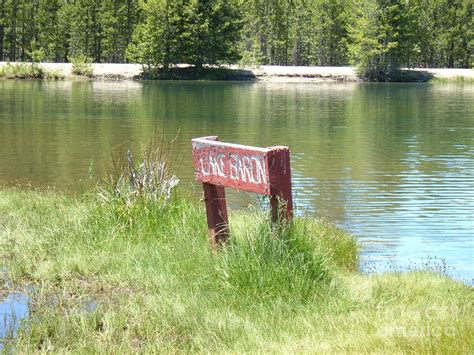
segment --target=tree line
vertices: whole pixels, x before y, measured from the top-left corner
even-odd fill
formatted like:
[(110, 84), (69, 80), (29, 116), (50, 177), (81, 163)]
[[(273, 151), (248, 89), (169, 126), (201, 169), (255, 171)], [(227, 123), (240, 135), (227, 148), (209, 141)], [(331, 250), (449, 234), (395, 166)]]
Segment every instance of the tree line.
[(139, 1), (135, 0), (0, 0), (0, 60), (7, 61), (24, 61), (31, 60), (35, 51), (40, 51), (44, 61), (61, 62), (68, 62), (72, 56), (82, 55), (90, 57), (95, 62), (127, 62), (125, 51), (130, 42), (134, 29), (141, 19), (141, 12)]
[(76, 55), (85, 56), (96, 62), (137, 62), (151, 66), (168, 67), (180, 62), (197, 65), (241, 62), (247, 64), (341, 66), (355, 63), (368, 78), (376, 77), (399, 67), (435, 67), (468, 68), (472, 66), (474, 1), (470, 0), (0, 0), (0, 61), (24, 61), (39, 58), (45, 61), (66, 62)]

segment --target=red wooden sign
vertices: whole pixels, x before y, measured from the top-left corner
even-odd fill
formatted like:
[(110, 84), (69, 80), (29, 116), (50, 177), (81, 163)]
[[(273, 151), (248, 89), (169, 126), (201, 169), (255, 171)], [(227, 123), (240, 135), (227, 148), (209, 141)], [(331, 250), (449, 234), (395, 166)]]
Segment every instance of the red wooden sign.
[(270, 196), (273, 217), (275, 221), (282, 217), (289, 221), (292, 217), (292, 203), (290, 157), (289, 147), (279, 146), (262, 148), (219, 142), (217, 136), (211, 136), (193, 139), (192, 144), (195, 175), (196, 180), (203, 182), (204, 194), (210, 238), (213, 247), (224, 243), (227, 239), (229, 234), (227, 212), (224, 187), (229, 187)]

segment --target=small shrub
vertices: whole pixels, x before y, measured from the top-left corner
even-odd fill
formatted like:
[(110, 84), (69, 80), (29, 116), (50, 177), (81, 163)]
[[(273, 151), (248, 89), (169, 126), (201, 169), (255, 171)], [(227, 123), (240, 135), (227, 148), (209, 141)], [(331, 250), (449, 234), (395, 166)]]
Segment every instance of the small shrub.
[(40, 79), (44, 78), (45, 74), (45, 70), (40, 66), (36, 64), (19, 63), (15, 64), (8, 63), (0, 69), (0, 77), (3, 77), (11, 79)]
[(65, 75), (60, 72), (61, 71), (56, 70), (52, 70), (50, 71), (45, 71), (45, 74), (44, 79), (53, 80), (61, 80), (65, 79)]
[(72, 74), (75, 75), (81, 76), (92, 77), (93, 76), (92, 59), (82, 54), (69, 58), (71, 63), (72, 63)]
[(173, 191), (179, 182), (176, 176), (170, 173), (169, 163), (167, 154), (163, 152), (163, 148), (151, 146), (149, 147), (142, 146), (141, 151), (140, 158), (137, 163), (132, 153), (129, 149), (126, 154), (126, 162), (122, 159), (113, 159), (113, 168), (100, 194), (101, 199), (107, 202), (115, 202), (126, 209), (132, 208), (136, 205), (141, 206), (143, 202), (164, 207), (170, 199)]

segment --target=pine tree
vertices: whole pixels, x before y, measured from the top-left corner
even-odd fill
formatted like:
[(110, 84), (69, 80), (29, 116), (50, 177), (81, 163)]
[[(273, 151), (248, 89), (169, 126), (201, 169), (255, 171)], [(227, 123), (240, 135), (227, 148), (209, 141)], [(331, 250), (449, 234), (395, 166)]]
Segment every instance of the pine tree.
[(141, 3), (144, 19), (142, 23), (136, 27), (132, 42), (128, 49), (129, 57), (133, 61), (143, 63), (149, 67), (161, 67), (168, 68), (172, 65), (180, 63), (190, 63), (199, 69), (205, 64), (218, 64), (224, 62), (233, 62), (239, 59), (238, 43), (242, 24), (240, 11), (233, 1), (219, 0), (202, 0), (180, 1), (153, 0)]
[(414, 19), (407, 0), (365, 0), (356, 3), (357, 12), (355, 21), (350, 30), (353, 43), (349, 47), (353, 63), (358, 66), (358, 72), (364, 78), (369, 80), (386, 81), (396, 80), (400, 67), (409, 64), (410, 55), (414, 50), (416, 43), (414, 33)]
[(295, 3), (294, 17), (292, 23), (292, 27), (290, 30), (292, 41), (292, 57), (290, 63), (299, 66), (311, 65), (315, 62), (314, 49), (314, 37), (316, 32), (313, 20), (314, 20), (314, 8), (311, 4), (311, 2), (299, 1)]
[(0, 61), (3, 61), (4, 57), (4, 53), (5, 33), (5, 29), (6, 19), (5, 15), (6, 13), (5, 4), (6, 0), (0, 0)]
[(181, 52), (184, 55), (179, 59), (183, 62), (192, 64), (199, 69), (205, 64), (233, 63), (240, 59), (240, 54), (238, 50), (238, 42), (240, 41), (241, 31), (243, 23), (241, 19), (242, 15), (238, 7), (236, 2), (227, 0), (195, 0), (187, 2), (184, 13), (185, 19), (179, 35), (184, 40), (179, 42), (184, 43)]
[(44, 53), (44, 60), (59, 62), (78, 55), (86, 56), (98, 62), (126, 62), (129, 58), (147, 65), (168, 67), (185, 61), (198, 67), (208, 64), (236, 62), (242, 55), (246, 63), (282, 65), (346, 65), (349, 59), (357, 65), (365, 78), (375, 80), (392, 80), (400, 66), (443, 67), (471, 67), (474, 42), (473, 0), (154, 0), (0, 0), (0, 60), (19, 61), (31, 60), (34, 52), (37, 60), (39, 53)]
[(347, 29), (349, 24), (349, 13), (351, 9), (351, 4), (349, 1), (333, 0), (323, 0), (316, 3), (313, 15), (314, 33), (313, 37), (314, 43), (314, 65), (333, 66), (346, 65), (348, 62), (348, 51), (347, 44), (348, 33)]
[(474, 2), (467, 0), (447, 0), (442, 2), (441, 10), (439, 15), (441, 31), (437, 30), (437, 34), (439, 45), (438, 49), (442, 54), (441, 65), (447, 67), (460, 67), (469, 68), (470, 66), (472, 53), (474, 24), (473, 19)]
[(40, 0), (39, 3), (36, 15), (38, 28), (37, 43), (39, 47), (45, 52), (45, 60), (56, 62), (65, 61), (67, 58), (68, 43), (67, 45), (67, 28), (64, 27), (65, 22), (61, 20), (61, 9), (63, 4), (63, 0)]
[(416, 13), (417, 25), (417, 34), (418, 42), (416, 51), (411, 56), (413, 61), (418, 65), (422, 67), (459, 67), (470, 68), (472, 59), (471, 56), (473, 45), (473, 31), (474, 27), (473, 18), (473, 14), (474, 4), (469, 0), (415, 0), (412, 4)]
[(102, 0), (100, 6), (99, 16), (101, 44), (101, 54), (100, 52), (101, 61), (110, 62), (122, 62), (126, 61), (126, 47), (130, 44), (133, 30), (139, 19), (139, 10), (137, 0)]
[(178, 49), (180, 45), (178, 36), (178, 32), (181, 27), (180, 23), (183, 17), (183, 4), (179, 2), (163, 0), (151, 0), (147, 2), (141, 2), (140, 6), (143, 16), (143, 20), (135, 29), (133, 33), (131, 42), (127, 49), (127, 55), (129, 60), (145, 65), (149, 70), (153, 67), (163, 67), (167, 69), (174, 63), (178, 63)]

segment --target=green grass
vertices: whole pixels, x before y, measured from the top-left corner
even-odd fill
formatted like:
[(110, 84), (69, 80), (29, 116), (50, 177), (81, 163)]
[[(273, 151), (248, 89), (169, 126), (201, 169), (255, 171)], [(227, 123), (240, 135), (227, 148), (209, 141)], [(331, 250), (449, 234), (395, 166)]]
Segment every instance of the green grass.
[(15, 79), (41, 79), (58, 80), (66, 78), (63, 74), (58, 71), (50, 71), (46, 70), (36, 63), (18, 63), (14, 64), (8, 63), (0, 67), (0, 78)]
[(454, 77), (449, 78), (443, 77), (435, 77), (428, 82), (433, 83), (438, 83), (443, 84), (447, 83), (464, 84), (473, 84), (474, 82), (474, 78), (470, 77), (460, 76), (456, 76)]
[(5, 188), (0, 191), (0, 243), (1, 263), (7, 270), (11, 285), (2, 280), (0, 294), (28, 288), (31, 298), (31, 316), (23, 325), (17, 338), (5, 340), (6, 348), (22, 353), (39, 351), (95, 353), (162, 352), (248, 352), (254, 353), (347, 352), (376, 352), (467, 353), (473, 350), (473, 290), (444, 276), (423, 272), (365, 275), (357, 272), (357, 246), (351, 237), (330, 224), (308, 219), (297, 219), (292, 226), (273, 226), (262, 212), (252, 210), (230, 214), (232, 238), (228, 247), (217, 254), (212, 253), (208, 244), (205, 214), (201, 206), (186, 201), (175, 193), (168, 203), (137, 198), (133, 200), (101, 194), (102, 199), (93, 194), (75, 198), (52, 192), (25, 191)]

